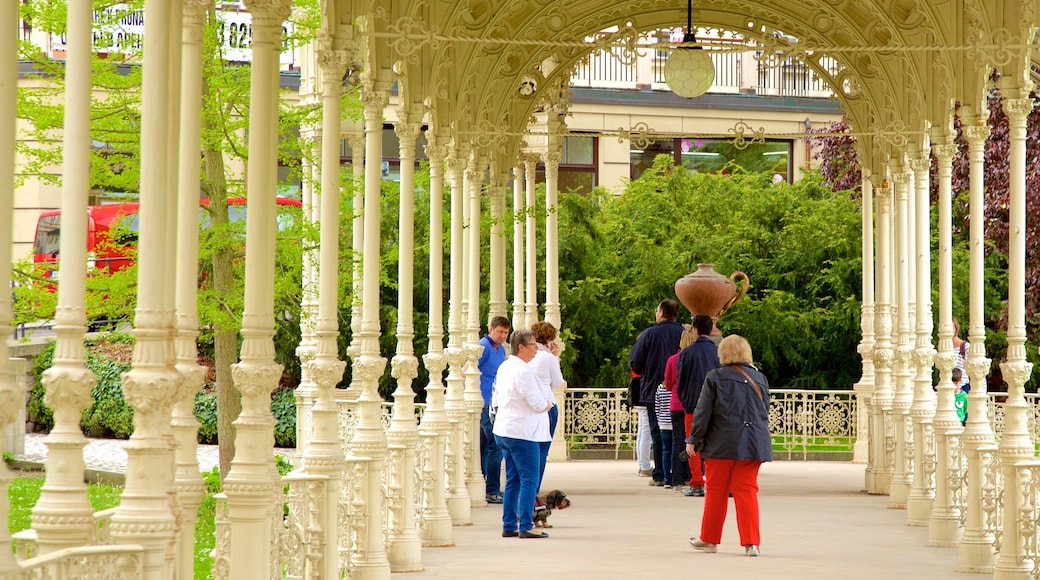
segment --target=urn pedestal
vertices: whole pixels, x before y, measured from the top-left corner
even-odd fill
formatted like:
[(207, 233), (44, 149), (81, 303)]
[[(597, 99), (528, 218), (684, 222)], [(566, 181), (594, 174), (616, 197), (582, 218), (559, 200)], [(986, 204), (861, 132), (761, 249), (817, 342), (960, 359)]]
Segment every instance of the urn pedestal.
[[(720, 316), (724, 313), (745, 294), (749, 286), (748, 276), (740, 271), (733, 272), (728, 278), (716, 272), (711, 263), (700, 263), (696, 271), (681, 278), (675, 284), (675, 292), (677, 297), (693, 315), (702, 314), (710, 316), (713, 321), (712, 336), (721, 334), (715, 324)], [(736, 279), (742, 280), (742, 284), (737, 288)]]

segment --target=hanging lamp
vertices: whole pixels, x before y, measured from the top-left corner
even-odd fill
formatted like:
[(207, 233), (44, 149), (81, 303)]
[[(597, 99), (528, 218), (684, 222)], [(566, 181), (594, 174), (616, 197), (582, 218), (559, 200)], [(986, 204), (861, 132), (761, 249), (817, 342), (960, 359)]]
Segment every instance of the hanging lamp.
[(683, 46), (673, 49), (665, 64), (664, 70), (665, 82), (674, 93), (685, 98), (692, 98), (704, 94), (713, 84), (715, 76), (715, 69), (710, 55), (697, 44), (692, 25), (692, 0), (688, 0), (687, 21), (686, 30), (683, 37)]

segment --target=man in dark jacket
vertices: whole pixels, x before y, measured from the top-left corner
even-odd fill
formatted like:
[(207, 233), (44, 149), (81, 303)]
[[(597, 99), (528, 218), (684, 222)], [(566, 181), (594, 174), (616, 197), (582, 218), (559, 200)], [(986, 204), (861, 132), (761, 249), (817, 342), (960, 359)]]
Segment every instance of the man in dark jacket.
[(672, 300), (663, 300), (656, 310), (656, 323), (642, 332), (630, 353), (630, 366), (634, 372), (641, 375), (639, 398), (636, 405), (647, 409), (652, 441), (654, 463), (650, 485), (655, 486), (664, 486), (664, 478), (661, 433), (654, 409), (655, 394), (657, 386), (662, 383), (667, 359), (673, 355), (678, 349), (683, 327), (676, 322), (678, 315), (678, 304)]
[[(692, 319), (692, 326), (698, 338), (680, 352), (677, 362), (677, 394), (683, 406), (685, 415), (685, 434), (690, 433), (696, 407), (706, 375), (712, 370), (720, 366), (717, 346), (709, 337), (713, 327), (713, 322), (710, 316), (699, 314)], [(703, 497), (705, 493), (699, 453), (690, 456), (691, 487), (686, 495)]]

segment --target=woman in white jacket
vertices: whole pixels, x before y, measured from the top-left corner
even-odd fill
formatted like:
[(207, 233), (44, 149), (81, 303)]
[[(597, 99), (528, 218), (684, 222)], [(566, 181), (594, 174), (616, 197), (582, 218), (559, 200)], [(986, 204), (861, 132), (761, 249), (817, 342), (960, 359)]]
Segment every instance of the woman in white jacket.
[(530, 330), (522, 329), (514, 332), (510, 342), (512, 355), (499, 368), (495, 383), (492, 406), (496, 408), (493, 431), (505, 463), (506, 481), (503, 493), (503, 537), (546, 538), (548, 534), (533, 531), (533, 507), (539, 483), (539, 465), (540, 443), (550, 441), (548, 413), (553, 404), (544, 394), (536, 376), (529, 364), (537, 351), (534, 334)]

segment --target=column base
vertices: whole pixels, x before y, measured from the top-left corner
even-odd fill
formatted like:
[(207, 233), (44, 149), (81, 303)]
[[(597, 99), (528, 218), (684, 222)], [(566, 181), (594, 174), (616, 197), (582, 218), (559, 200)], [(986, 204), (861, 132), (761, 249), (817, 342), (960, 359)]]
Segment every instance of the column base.
[(455, 545), (453, 538), (452, 525), (452, 519), (445, 513), (442, 517), (430, 518), (426, 519), (425, 526), (420, 529), (421, 546), (425, 547), (450, 547)]
[(1009, 558), (1009, 562), (1003, 562), (1001, 557), (997, 563), (993, 570), (993, 580), (1029, 580), (1033, 579), (1032, 568), (1029, 561), (1018, 561), (1018, 558)]
[(959, 518), (954, 515), (949, 513), (943, 514), (937, 514), (933, 513), (929, 525), (929, 537), (925, 545), (931, 547), (954, 548), (959, 546), (963, 529), (960, 524)]
[(487, 507), (486, 495), (485, 491), (486, 483), (482, 478), (472, 478), (465, 481), (471, 507)]
[(853, 458), (851, 462), (855, 464), (867, 464), (869, 455), (869, 442), (862, 438), (858, 438), (853, 449)]
[(470, 508), (470, 503), (468, 495), (449, 495), (446, 499), (446, 504), (453, 526), (464, 526), (473, 525)]
[(954, 571), (960, 572), (989, 574), (993, 572), (993, 566), (996, 555), (993, 545), (994, 537), (987, 535), (965, 535), (959, 545), (959, 561)]
[(888, 506), (889, 509), (906, 509), (911, 485), (907, 482), (892, 480), (889, 487), (890, 502)]
[(911, 496), (908, 500), (906, 505), (907, 511), (907, 518), (904, 525), (924, 527), (929, 525), (929, 521), (932, 509), (933, 498), (922, 496)]
[(350, 580), (391, 580), (391, 573), (388, 565), (357, 563), (351, 569)]
[(868, 489), (868, 494), (873, 495), (889, 495), (889, 491), (891, 486), (892, 472), (880, 472), (874, 471), (873, 487)]
[(387, 554), (390, 565), (390, 569), (391, 573), (413, 572), (423, 571), (422, 554), (421, 545), (417, 535), (413, 535), (409, 537), (395, 538), (388, 547)]

